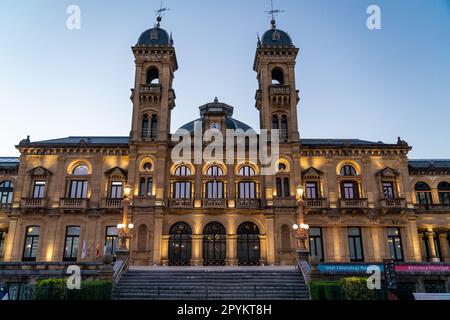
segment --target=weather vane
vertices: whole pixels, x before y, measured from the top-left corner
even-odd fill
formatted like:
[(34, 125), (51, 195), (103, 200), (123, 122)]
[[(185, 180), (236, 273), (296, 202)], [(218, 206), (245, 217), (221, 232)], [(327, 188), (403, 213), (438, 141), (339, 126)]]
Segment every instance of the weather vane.
[(274, 9), (273, 0), (271, 0), (271, 10), (265, 12), (272, 17), (271, 18), (271, 23), (274, 29), (275, 27), (275, 14), (277, 14), (283, 12), (284, 12), (284, 10), (276, 9)]
[(163, 13), (171, 9), (167, 8), (168, 7), (163, 7), (163, 0), (161, 0), (160, 4), (160, 8), (157, 10), (155, 10), (155, 12), (157, 16), (157, 22), (158, 20), (157, 26), (159, 27), (160, 22), (162, 18)]

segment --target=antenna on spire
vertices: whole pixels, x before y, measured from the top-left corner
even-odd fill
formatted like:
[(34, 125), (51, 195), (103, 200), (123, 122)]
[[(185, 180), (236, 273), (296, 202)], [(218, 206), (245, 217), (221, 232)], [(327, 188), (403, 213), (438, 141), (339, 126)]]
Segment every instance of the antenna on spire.
[(167, 8), (168, 7), (163, 7), (163, 0), (161, 0), (160, 4), (160, 8), (157, 10), (155, 10), (155, 12), (157, 16), (157, 26), (159, 29), (160, 25), (160, 21), (161, 23), (163, 13), (171, 9)]
[(276, 28), (275, 15), (279, 13), (284, 12), (284, 10), (276, 9), (274, 9), (273, 0), (271, 0), (271, 10), (267, 11), (265, 11), (267, 14), (271, 16), (271, 24), (273, 29), (275, 29)]

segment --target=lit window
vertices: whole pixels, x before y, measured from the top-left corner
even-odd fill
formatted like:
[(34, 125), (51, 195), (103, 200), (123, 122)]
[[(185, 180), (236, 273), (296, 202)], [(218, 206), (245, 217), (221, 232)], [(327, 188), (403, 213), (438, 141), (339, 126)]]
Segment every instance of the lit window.
[(66, 228), (66, 234), (63, 260), (66, 261), (76, 261), (78, 252), (79, 243), (80, 231), (80, 227), (76, 226), (70, 226)]
[(78, 176), (84, 176), (89, 174), (89, 170), (87, 166), (85, 165), (80, 165), (76, 167), (73, 170), (72, 174)]
[(309, 240), (310, 252), (310, 256), (316, 256), (321, 260), (319, 261), (324, 261), (323, 243), (322, 234), (322, 228), (318, 227), (312, 227), (310, 228), (309, 229)]
[(46, 185), (45, 181), (36, 181), (34, 182), (33, 193), (33, 198), (36, 199), (40, 199), (44, 198), (45, 190), (45, 185)]
[(106, 228), (105, 242), (105, 246), (106, 252), (107, 252), (113, 255), (115, 254), (117, 248), (118, 238), (118, 231), (117, 227), (113, 226), (110, 226)]
[(13, 189), (13, 185), (11, 181), (4, 181), (0, 183), (0, 204), (10, 204), (12, 203)]
[(23, 261), (35, 261), (37, 256), (39, 241), (40, 231), (40, 227), (38, 226), (30, 226), (26, 228), (26, 232), (24, 246), (23, 257)]
[(388, 243), (390, 255), (390, 258), (397, 261), (403, 261), (402, 240), (401, 242), (400, 228), (389, 228), (387, 229), (388, 239)]

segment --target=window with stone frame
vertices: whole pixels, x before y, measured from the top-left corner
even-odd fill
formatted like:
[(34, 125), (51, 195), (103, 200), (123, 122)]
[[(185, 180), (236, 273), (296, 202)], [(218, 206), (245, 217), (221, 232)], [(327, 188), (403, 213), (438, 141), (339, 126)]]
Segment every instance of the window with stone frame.
[(305, 187), (304, 195), (305, 199), (322, 199), (321, 186), (323, 178), (323, 172), (313, 167), (311, 167), (302, 172), (302, 181), (304, 181), (304, 189)]
[(223, 199), (225, 196), (226, 181), (226, 177), (222, 168), (218, 165), (212, 165), (207, 168), (206, 173), (206, 180), (204, 186), (204, 199)]
[(89, 186), (89, 182), (91, 178), (88, 166), (84, 164), (79, 164), (73, 169), (71, 173), (67, 178), (67, 186), (66, 197), (72, 199), (87, 199), (88, 197)]
[(255, 169), (250, 165), (244, 165), (239, 168), (237, 178), (237, 186), (236, 191), (238, 199), (255, 199), (259, 198), (258, 187), (258, 182)]

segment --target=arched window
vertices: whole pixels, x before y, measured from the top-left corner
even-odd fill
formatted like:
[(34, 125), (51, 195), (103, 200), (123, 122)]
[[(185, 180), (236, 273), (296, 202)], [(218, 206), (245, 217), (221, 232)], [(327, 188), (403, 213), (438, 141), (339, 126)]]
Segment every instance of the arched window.
[(278, 164), (278, 171), (281, 172), (286, 171), (287, 169), (287, 168), (286, 164), (285, 164), (281, 162), (279, 163)]
[(12, 203), (13, 189), (13, 184), (12, 182), (8, 180), (9, 181), (4, 181), (0, 183), (0, 204), (10, 204)]
[(147, 79), (146, 83), (149, 84), (159, 84), (159, 72), (157, 68), (151, 67), (147, 72)]
[(238, 227), (237, 232), (237, 256), (239, 265), (260, 265), (260, 246), (259, 229), (254, 223), (248, 222), (244, 222)]
[(241, 167), (238, 173), (239, 176), (245, 176), (243, 177), (251, 176), (255, 176), (255, 172), (254, 168), (248, 165), (245, 165)]
[(141, 224), (138, 229), (137, 250), (140, 251), (146, 251), (147, 247), (147, 227), (145, 224)]
[(223, 171), (221, 167), (217, 165), (211, 165), (207, 170), (206, 174), (209, 176), (217, 177), (218, 176), (223, 176)]
[(89, 170), (87, 166), (85, 165), (78, 165), (73, 169), (72, 174), (75, 176), (85, 176), (89, 174)]
[(151, 140), (152, 139), (156, 139), (157, 138), (157, 134), (158, 118), (156, 114), (153, 114), (151, 117), (150, 135)]
[(226, 232), (225, 227), (221, 224), (217, 222), (211, 222), (206, 225), (203, 230), (203, 264), (206, 266), (224, 266), (226, 257)]
[(431, 190), (429, 186), (429, 185), (424, 182), (419, 182), (415, 184), (416, 199), (417, 203), (423, 205), (429, 205), (433, 203), (432, 200)]
[(69, 178), (68, 185), (68, 198), (75, 199), (86, 199), (88, 192), (88, 181), (86, 176), (90, 173), (87, 165), (78, 165), (73, 169), (72, 173), (72, 177)]
[(438, 184), (438, 189), (440, 204), (446, 205), (450, 205), (450, 183), (448, 182), (442, 182)]
[(169, 231), (170, 235), (169, 242), (169, 266), (189, 266), (191, 258), (192, 252), (192, 232), (191, 228), (188, 224), (183, 222), (179, 222), (172, 226)]
[(283, 71), (279, 68), (274, 68), (272, 71), (272, 85), (283, 85), (284, 83), (284, 78)]
[(340, 175), (343, 176), (356, 176), (357, 174), (357, 173), (354, 167), (350, 165), (344, 165), (340, 170)]
[(281, 247), (282, 251), (286, 252), (290, 250), (291, 249), (290, 236), (290, 229), (288, 225), (283, 225), (281, 228)]
[(191, 176), (192, 174), (190, 167), (185, 165), (181, 165), (176, 168), (174, 174), (176, 176)]

